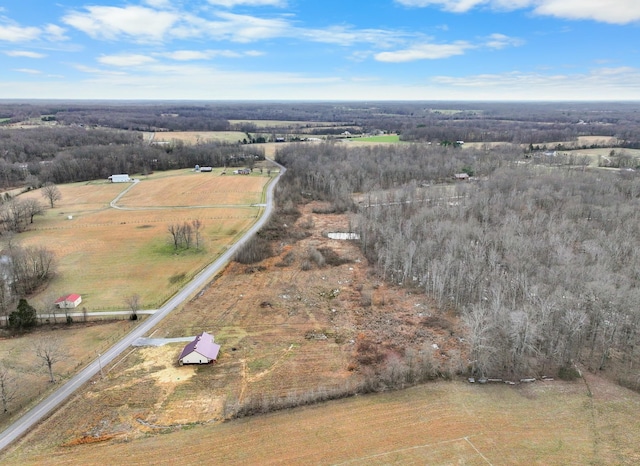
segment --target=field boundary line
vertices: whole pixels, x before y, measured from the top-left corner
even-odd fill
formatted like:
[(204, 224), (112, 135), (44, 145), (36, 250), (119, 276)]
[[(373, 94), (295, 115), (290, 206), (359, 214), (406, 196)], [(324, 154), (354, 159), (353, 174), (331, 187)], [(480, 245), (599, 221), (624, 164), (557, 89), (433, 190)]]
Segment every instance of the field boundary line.
[(488, 459), (488, 458), (483, 455), (469, 439), (469, 437), (464, 437), (464, 440), (481, 456), (490, 466), (494, 466), (493, 465)]
[[(420, 445), (416, 445), (409, 447), (402, 448), (394, 450), (390, 450), (382, 453), (348, 460), (340, 463), (333, 463), (333, 466), (341, 466), (361, 461), (385, 456), (390, 454), (408, 451), (432, 446), (441, 445), (463, 441), (465, 441), (470, 444), (477, 453), (489, 464), (493, 466), (485, 456), (480, 453), (476, 447), (469, 441), (469, 437), (468, 436), (431, 443), (427, 443)], [(482, 433), (475, 435), (482, 435)]]

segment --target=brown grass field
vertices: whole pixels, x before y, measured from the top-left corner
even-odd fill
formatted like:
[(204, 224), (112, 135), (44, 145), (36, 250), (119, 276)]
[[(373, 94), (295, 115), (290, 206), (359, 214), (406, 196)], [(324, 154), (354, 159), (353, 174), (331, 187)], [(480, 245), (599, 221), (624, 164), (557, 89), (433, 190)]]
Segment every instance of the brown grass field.
[[(349, 220), (345, 215), (315, 214), (310, 204), (295, 225), (309, 234), (294, 244), (279, 243), (277, 255), (253, 267), (233, 263), (194, 299), (172, 313), (152, 333), (153, 338), (191, 336), (203, 330), (211, 332), (222, 346), (218, 365), (178, 367), (176, 360), (184, 344), (173, 343), (158, 347), (133, 348), (105, 370), (106, 378), (97, 377), (36, 429), (0, 455), (0, 463), (13, 465), (50, 464), (196, 464), (213, 461), (229, 464), (489, 464), (498, 465), (637, 464), (640, 459), (639, 395), (587, 373), (585, 382), (540, 381), (516, 386), (471, 384), (461, 381), (439, 381), (402, 391), (355, 397), (241, 419), (227, 420), (229, 408), (249, 400), (272, 400), (349, 386), (360, 380), (361, 374), (351, 366), (355, 338), (361, 333), (377, 334), (381, 339), (406, 341), (415, 329), (428, 334), (444, 364), (458, 347), (458, 327), (425, 327), (418, 315), (441, 316), (425, 296), (383, 284), (375, 279), (355, 243), (328, 239), (325, 232), (346, 231)], [(302, 271), (301, 263), (310, 247), (332, 251), (347, 263)], [(371, 292), (371, 306), (362, 307), (362, 293)], [(283, 263), (290, 253), (295, 260)]]
[(296, 129), (308, 127), (332, 127), (336, 125), (336, 122), (327, 122), (305, 121), (294, 121), (272, 120), (229, 120), (230, 124), (249, 123), (254, 124), (257, 128), (277, 127), (287, 129)]
[(155, 132), (153, 140), (155, 142), (164, 142), (181, 141), (187, 144), (195, 144), (200, 142), (205, 143), (205, 142), (218, 141), (234, 143), (246, 138), (246, 134), (242, 132), (236, 131), (176, 131), (174, 132)]
[[(36, 217), (33, 228), (19, 236), (24, 245), (43, 245), (55, 252), (59, 263), (57, 275), (47, 288), (33, 298), (33, 304), (40, 308), (61, 294), (73, 292), (83, 295), (83, 306), (89, 310), (118, 309), (126, 308), (124, 298), (139, 293), (143, 308), (157, 308), (187, 280), (212, 261), (247, 228), (256, 220), (261, 208), (250, 206), (262, 202), (264, 185), (270, 180), (268, 176), (221, 176), (217, 173), (196, 173), (190, 170), (154, 174), (144, 178), (118, 202), (122, 209), (109, 208), (109, 202), (130, 184), (100, 182), (80, 183), (59, 186), (62, 196), (61, 202), (53, 209), (47, 209), (43, 217)], [(171, 238), (167, 230), (169, 224), (189, 222), (197, 219), (203, 221), (202, 248), (175, 253), (170, 243)], [(43, 200), (38, 191), (22, 195)]]
[[(44, 336), (54, 336), (59, 342), (64, 358), (52, 367), (56, 380), (65, 381), (78, 370), (96, 358), (98, 353), (103, 352), (132, 329), (133, 323), (127, 320), (103, 323), (90, 322), (69, 326), (61, 324), (42, 327), (33, 334), (23, 336), (0, 338), (0, 354), (2, 354), (2, 363), (18, 381), (19, 387), (15, 398), (9, 405), (9, 413), (0, 413), (0, 429), (4, 429), (11, 421), (16, 419), (22, 414), (35, 402), (40, 400), (58, 386), (50, 384), (47, 370), (34, 353), (34, 346), (37, 340)], [(57, 320), (62, 323), (64, 317)]]

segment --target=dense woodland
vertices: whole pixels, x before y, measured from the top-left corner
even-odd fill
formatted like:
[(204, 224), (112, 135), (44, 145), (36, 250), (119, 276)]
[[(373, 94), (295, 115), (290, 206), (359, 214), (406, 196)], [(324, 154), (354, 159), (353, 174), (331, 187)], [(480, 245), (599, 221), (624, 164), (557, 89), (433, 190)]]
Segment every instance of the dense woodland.
[[(391, 282), (419, 290), (433, 297), (439, 308), (460, 314), (468, 329), (469, 371), (479, 376), (512, 377), (571, 372), (576, 361), (593, 370), (608, 370), (620, 381), (637, 389), (640, 333), (640, 178), (633, 172), (613, 172), (566, 165), (551, 166), (527, 160), (512, 146), (502, 146), (490, 152), (422, 145), (348, 149), (337, 143), (314, 148), (290, 147), (279, 151), (278, 160), (289, 168), (286, 181), (292, 193), (331, 201), (337, 210), (351, 210), (353, 229), (361, 236), (361, 247), (380, 275)], [(454, 183), (451, 176), (465, 168), (473, 170), (475, 181)]]

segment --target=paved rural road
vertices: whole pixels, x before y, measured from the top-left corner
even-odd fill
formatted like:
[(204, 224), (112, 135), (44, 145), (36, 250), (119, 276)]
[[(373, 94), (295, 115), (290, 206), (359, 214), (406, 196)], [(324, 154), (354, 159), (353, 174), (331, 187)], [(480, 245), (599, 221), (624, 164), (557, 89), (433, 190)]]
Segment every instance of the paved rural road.
[(213, 276), (217, 273), (230, 261), (233, 256), (267, 221), (273, 210), (273, 192), (277, 183), (286, 170), (282, 165), (279, 174), (269, 185), (267, 189), (266, 204), (264, 213), (246, 234), (211, 264), (202, 271), (180, 291), (159, 309), (122, 339), (68, 381), (48, 397), (33, 408), (0, 434), (0, 451), (17, 439), (50, 414), (75, 391), (100, 372), (102, 368), (111, 362), (127, 349), (139, 338), (145, 335), (167, 315), (210, 281)]

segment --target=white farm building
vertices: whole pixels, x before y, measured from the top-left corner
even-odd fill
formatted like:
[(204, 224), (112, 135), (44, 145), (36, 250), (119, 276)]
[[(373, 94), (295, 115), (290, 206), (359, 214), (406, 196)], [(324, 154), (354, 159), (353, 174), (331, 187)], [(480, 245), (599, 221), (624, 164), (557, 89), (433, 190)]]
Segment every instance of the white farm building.
[(133, 181), (129, 176), (128, 174), (115, 174), (108, 177), (108, 178), (111, 182), (116, 183), (131, 182)]
[(194, 340), (185, 346), (179, 357), (178, 361), (180, 365), (189, 364), (208, 364), (217, 361), (220, 345), (214, 343), (214, 336), (205, 332), (203, 332), (196, 336)]
[(55, 302), (56, 307), (63, 309), (69, 309), (76, 308), (82, 301), (81, 295), (77, 294), (70, 294), (57, 299)]

